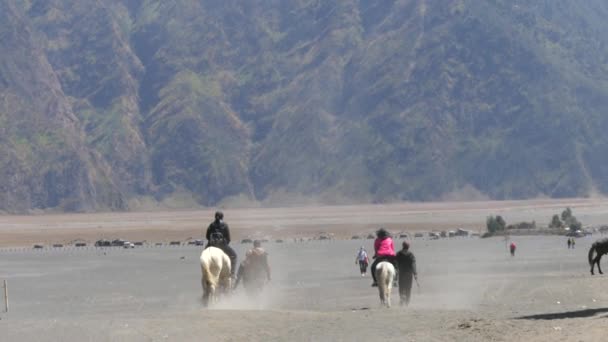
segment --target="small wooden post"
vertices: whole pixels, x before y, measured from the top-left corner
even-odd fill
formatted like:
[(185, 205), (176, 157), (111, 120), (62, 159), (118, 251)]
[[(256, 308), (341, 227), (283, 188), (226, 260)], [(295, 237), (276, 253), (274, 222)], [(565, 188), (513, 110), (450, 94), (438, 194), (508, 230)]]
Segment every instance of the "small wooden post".
[(9, 309), (8, 294), (7, 280), (4, 280), (4, 294), (5, 308), (5, 312), (8, 312)]

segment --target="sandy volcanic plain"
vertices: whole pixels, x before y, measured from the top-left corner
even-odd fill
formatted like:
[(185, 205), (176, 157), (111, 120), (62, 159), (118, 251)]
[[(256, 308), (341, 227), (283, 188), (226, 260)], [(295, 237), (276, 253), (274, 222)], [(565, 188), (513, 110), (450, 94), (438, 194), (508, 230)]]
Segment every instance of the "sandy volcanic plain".
[[(536, 220), (539, 225), (548, 222), (551, 216), (569, 205), (582, 223), (597, 225), (608, 223), (608, 201), (596, 199), (583, 200), (441, 203), (291, 208), (285, 209), (223, 209), (233, 232), (234, 246), (240, 257), (250, 245), (238, 242), (244, 237), (284, 238), (284, 243), (266, 242), (274, 278), (260, 298), (250, 299), (239, 290), (212, 309), (202, 309), (198, 258), (201, 248), (196, 246), (146, 246), (133, 249), (84, 247), (48, 248), (51, 243), (67, 243), (79, 239), (91, 242), (99, 238), (122, 238), (150, 243), (199, 238), (212, 216), (213, 210), (0, 217), (0, 280), (8, 280), (10, 311), (0, 313), (0, 341), (370, 341), (379, 339), (391, 341), (605, 341), (608, 312), (608, 282), (604, 276), (590, 276), (586, 259), (588, 248), (598, 235), (577, 239), (576, 249), (567, 249), (565, 237), (547, 236), (510, 237), (518, 246), (516, 257), (509, 257), (504, 238), (454, 238), (431, 241), (425, 238), (412, 238), (412, 250), (417, 256), (421, 287), (414, 290), (412, 304), (406, 308), (398, 307), (397, 288), (393, 294), (393, 309), (380, 308), (377, 290), (370, 287), (370, 277), (361, 277), (354, 263), (355, 252), (361, 244), (372, 250), (372, 240), (350, 240), (351, 235), (365, 235), (381, 225), (395, 233), (462, 228), (481, 229), (488, 215), (501, 214), (509, 222)], [(333, 234), (337, 240), (294, 242), (292, 238), (312, 238), (322, 233)], [(44, 250), (32, 250), (32, 243), (44, 243)]]

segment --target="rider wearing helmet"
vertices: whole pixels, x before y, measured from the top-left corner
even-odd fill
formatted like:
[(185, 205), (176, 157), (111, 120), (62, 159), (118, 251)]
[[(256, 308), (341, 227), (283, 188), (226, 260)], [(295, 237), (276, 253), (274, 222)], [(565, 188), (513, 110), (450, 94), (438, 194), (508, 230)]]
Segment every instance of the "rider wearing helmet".
[(206, 233), (206, 238), (208, 242), (206, 247), (213, 246), (222, 249), (229, 257), (231, 261), (231, 276), (234, 277), (236, 265), (237, 265), (237, 256), (235, 252), (229, 245), (231, 240), (229, 228), (227, 224), (223, 220), (223, 214), (220, 210), (215, 213), (215, 219), (208, 227)]
[(376, 260), (371, 264), (371, 273), (373, 280), (373, 287), (377, 286), (376, 275), (375, 273), (377, 264), (382, 261), (386, 261), (390, 262), (395, 266), (395, 255), (394, 244), (392, 239), (390, 235), (384, 228), (380, 228), (376, 233), (377, 237), (374, 244), (375, 255), (372, 257)]

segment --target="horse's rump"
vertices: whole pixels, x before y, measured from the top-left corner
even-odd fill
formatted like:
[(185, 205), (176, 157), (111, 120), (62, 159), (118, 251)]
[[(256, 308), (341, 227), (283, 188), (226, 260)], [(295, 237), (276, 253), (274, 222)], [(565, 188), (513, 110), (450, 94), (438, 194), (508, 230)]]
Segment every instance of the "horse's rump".
[(220, 249), (215, 247), (207, 247), (201, 254), (200, 258), (202, 274), (203, 299), (206, 304), (210, 296), (214, 301), (216, 287), (219, 286), (222, 291), (227, 291), (230, 287), (230, 276), (231, 266), (229, 257)]
[(391, 306), (390, 296), (391, 296), (392, 285), (396, 272), (394, 267), (392, 263), (388, 261), (382, 261), (377, 264), (376, 269), (376, 278), (378, 286), (381, 303), (386, 305), (387, 307)]

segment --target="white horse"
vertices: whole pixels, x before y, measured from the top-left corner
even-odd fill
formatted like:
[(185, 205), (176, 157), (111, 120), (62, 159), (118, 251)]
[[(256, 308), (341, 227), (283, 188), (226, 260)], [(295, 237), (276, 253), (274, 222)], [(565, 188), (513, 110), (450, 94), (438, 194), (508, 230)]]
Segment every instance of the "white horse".
[(396, 272), (394, 267), (392, 263), (385, 261), (381, 261), (376, 267), (375, 273), (377, 281), (379, 293), (381, 304), (389, 308), (391, 307), (391, 294), (393, 283), (395, 276)]
[(215, 303), (217, 300), (216, 290), (219, 290), (223, 294), (227, 294), (231, 288), (231, 262), (229, 257), (220, 249), (216, 247), (207, 247), (201, 254), (200, 260), (202, 272), (203, 304), (207, 307), (210, 303)]

